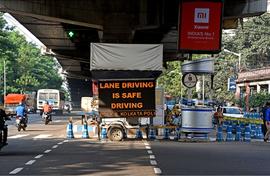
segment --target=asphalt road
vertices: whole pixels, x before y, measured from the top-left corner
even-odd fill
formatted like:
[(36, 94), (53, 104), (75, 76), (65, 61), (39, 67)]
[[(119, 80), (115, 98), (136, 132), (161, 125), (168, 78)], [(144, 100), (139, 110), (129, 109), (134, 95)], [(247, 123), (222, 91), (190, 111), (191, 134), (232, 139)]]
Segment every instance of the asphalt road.
[[(9, 145), (4, 148), (0, 151), (0, 175), (94, 175), (154, 175), (158, 174), (165, 175), (269, 175), (270, 151), (270, 144), (262, 142), (224, 142), (220, 143), (214, 142), (184, 142), (166, 141), (158, 140), (154, 141), (136, 140), (126, 140), (121, 142), (99, 141), (96, 139), (84, 139), (78, 138), (70, 140), (66, 139), (66, 129), (67, 121), (69, 116), (54, 116), (52, 124), (46, 125), (37, 114), (29, 116), (29, 124), (26, 131), (18, 132), (14, 124), (14, 118), (9, 124)], [(73, 117), (75, 121), (80, 122), (80, 117)]]

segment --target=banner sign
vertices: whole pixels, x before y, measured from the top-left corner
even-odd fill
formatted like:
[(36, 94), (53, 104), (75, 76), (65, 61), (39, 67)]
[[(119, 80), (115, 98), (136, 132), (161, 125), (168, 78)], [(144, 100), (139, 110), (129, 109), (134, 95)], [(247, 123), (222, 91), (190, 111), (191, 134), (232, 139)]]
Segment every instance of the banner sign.
[(222, 19), (223, 9), (223, 5), (222, 1), (218, 0), (214, 1), (215, 0), (181, 0), (180, 4), (179, 23), (178, 30), (179, 28), (179, 33), (178, 48), (180, 51), (192, 53), (216, 53), (220, 52), (221, 48)]
[(235, 92), (236, 90), (236, 82), (237, 78), (233, 77), (229, 77), (231, 78), (228, 78), (228, 91)]
[(137, 81), (133, 80), (127, 81), (122, 80), (120, 81), (111, 80), (105, 81), (98, 81), (99, 105), (99, 109), (100, 117), (104, 118), (109, 117), (109, 118), (116, 117), (124, 117), (128, 118), (139, 117), (155, 117), (155, 80), (141, 80)]

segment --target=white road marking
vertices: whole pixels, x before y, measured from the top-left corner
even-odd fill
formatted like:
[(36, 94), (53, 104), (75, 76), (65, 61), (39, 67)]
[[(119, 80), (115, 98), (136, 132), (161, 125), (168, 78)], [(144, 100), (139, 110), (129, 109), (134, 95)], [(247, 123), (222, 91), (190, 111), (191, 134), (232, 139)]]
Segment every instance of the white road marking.
[(54, 149), (58, 147), (58, 145), (54, 145), (52, 148)]
[(149, 155), (150, 159), (155, 159), (155, 156), (153, 155)]
[(60, 120), (55, 120), (54, 122), (58, 123), (62, 121)]
[(144, 145), (149, 145), (149, 143), (145, 142)]
[(44, 154), (39, 154), (41, 155), (38, 155), (34, 158), (38, 159), (44, 156), (42, 155)]
[(151, 147), (149, 146), (145, 146), (146, 149), (151, 149)]
[(52, 135), (48, 134), (43, 134), (33, 137), (35, 139), (41, 139), (48, 138)]
[(150, 160), (151, 165), (157, 165), (157, 164), (156, 160)]
[(11, 175), (19, 173), (22, 169), (23, 171), (23, 168), (17, 168), (15, 169), (8, 174), (13, 174)]
[(62, 141), (65, 143), (69, 141), (67, 140)]
[(64, 142), (60, 142), (56, 144), (61, 145), (64, 144), (62, 143)]
[(31, 160), (26, 163), (24, 164), (27, 165), (31, 165), (37, 161), (35, 160)]
[(9, 139), (13, 139), (20, 138), (30, 135), (28, 134), (18, 134), (18, 135), (8, 137)]
[(162, 173), (160, 168), (154, 168), (155, 175), (156, 174), (161, 174)]
[(53, 150), (48, 150), (44, 151), (44, 153), (48, 153), (52, 151)]
[(147, 150), (148, 154), (152, 154), (153, 152), (151, 150)]

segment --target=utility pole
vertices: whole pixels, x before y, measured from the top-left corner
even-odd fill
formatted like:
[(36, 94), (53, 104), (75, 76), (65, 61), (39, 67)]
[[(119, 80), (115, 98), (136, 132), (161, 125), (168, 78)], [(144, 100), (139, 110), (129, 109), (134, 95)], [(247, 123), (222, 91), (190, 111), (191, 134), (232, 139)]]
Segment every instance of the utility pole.
[(239, 53), (236, 53), (231, 51), (227, 49), (223, 49), (225, 52), (230, 53), (234, 55), (238, 56), (238, 72), (240, 72), (241, 68), (241, 55), (243, 54)]
[(6, 63), (4, 59), (4, 109), (6, 107), (5, 103), (6, 93), (6, 65), (5, 67)]

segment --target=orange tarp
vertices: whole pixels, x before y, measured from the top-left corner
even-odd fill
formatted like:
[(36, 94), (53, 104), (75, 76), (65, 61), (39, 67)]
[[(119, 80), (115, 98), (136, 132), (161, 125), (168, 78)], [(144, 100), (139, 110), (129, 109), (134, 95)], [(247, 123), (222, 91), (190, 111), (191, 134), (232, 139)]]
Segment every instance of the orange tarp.
[(25, 101), (26, 97), (26, 95), (22, 94), (8, 94), (5, 98), (5, 103), (8, 104), (17, 104), (21, 102)]

